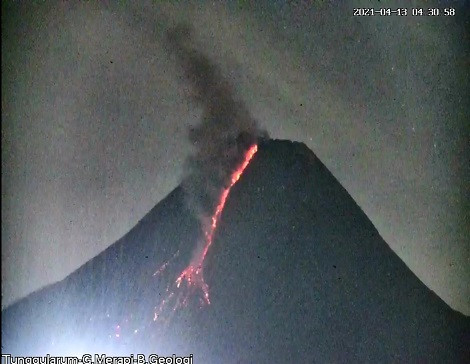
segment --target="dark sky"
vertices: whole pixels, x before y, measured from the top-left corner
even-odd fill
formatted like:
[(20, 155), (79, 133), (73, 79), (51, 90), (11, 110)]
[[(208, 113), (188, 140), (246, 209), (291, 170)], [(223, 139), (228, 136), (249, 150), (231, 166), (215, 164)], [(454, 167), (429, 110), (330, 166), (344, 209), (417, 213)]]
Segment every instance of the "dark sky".
[[(228, 6), (213, 2), (174, 4), (155, 2), (48, 2), (23, 3), (5, 1), (2, 6), (2, 306), (46, 284), (61, 279), (118, 239), (181, 181), (183, 162), (190, 150), (186, 129), (199, 121), (200, 110), (188, 100), (191, 92), (180, 71), (163, 48), (163, 33), (181, 20), (194, 25), (196, 46), (220, 66), (254, 116), (272, 137), (305, 142), (334, 174), (369, 217), (385, 240), (423, 281), (453, 307), (470, 314), (468, 216), (465, 181), (469, 178), (468, 153), (468, 78), (469, 43), (467, 32), (469, 14), (462, 2), (425, 3), (424, 12), (435, 5), (443, 12), (445, 7), (455, 7), (456, 17), (417, 17), (353, 17), (353, 8), (370, 2), (342, 4), (299, 2), (287, 6), (280, 2), (256, 2), (256, 6), (244, 1)], [(404, 1), (405, 8), (411, 13), (412, 6)]]

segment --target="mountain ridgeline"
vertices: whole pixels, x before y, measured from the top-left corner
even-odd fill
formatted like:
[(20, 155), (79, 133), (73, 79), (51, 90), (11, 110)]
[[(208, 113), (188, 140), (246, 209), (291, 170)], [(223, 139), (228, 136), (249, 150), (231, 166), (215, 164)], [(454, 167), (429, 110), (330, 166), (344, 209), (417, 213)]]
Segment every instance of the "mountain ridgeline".
[[(469, 318), (453, 310), (419, 280), (386, 243), (361, 209), (321, 162), (304, 144), (287, 141), (265, 140), (259, 143), (259, 150), (229, 195), (210, 250), (205, 261), (205, 277), (210, 289), (211, 305), (202, 305), (197, 293), (191, 297), (186, 307), (154, 320), (155, 309), (168, 295), (167, 289), (190, 260), (200, 234), (199, 222), (188, 209), (182, 189), (178, 188), (157, 205), (125, 236), (63, 280), (30, 295), (2, 311), (2, 354), (25, 355), (105, 353), (112, 355), (145, 353), (194, 355), (194, 362), (218, 363), (345, 362), (418, 362), (459, 363), (469, 358), (470, 326)], [(161, 274), (153, 275), (168, 260), (166, 268)]]

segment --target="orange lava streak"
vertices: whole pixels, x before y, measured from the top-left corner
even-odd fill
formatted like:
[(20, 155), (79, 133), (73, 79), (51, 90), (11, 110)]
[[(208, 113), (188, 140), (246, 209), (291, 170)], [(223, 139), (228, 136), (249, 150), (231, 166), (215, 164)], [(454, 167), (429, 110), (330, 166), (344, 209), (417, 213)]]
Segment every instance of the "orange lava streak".
[[(209, 293), (209, 288), (203, 277), (203, 263), (209, 249), (213, 241), (214, 234), (221, 214), (223, 210), (230, 191), (233, 186), (240, 178), (242, 174), (258, 150), (258, 145), (252, 145), (245, 154), (244, 162), (231, 174), (230, 185), (222, 191), (218, 203), (210, 221), (211, 223), (204, 232), (204, 243), (203, 250), (197, 251), (192, 261), (181, 273), (176, 280), (172, 289), (169, 286), (166, 291), (167, 295), (162, 301), (159, 306), (155, 308), (153, 321), (161, 321), (160, 317), (170, 304), (170, 302), (172, 306), (170, 315), (179, 308), (186, 306), (188, 302), (188, 298), (198, 289), (202, 290), (204, 298), (203, 302), (210, 304)], [(158, 276), (166, 269), (168, 265), (179, 253), (179, 250), (173, 257), (162, 265), (153, 275)], [(176, 295), (176, 289), (179, 289), (184, 280), (187, 290), (180, 292)], [(162, 321), (168, 324), (170, 317)]]
[(176, 281), (178, 289), (184, 279), (189, 286), (198, 286), (203, 291), (205, 302), (210, 305), (208, 285), (205, 282), (202, 275), (202, 268), (203, 262), (212, 243), (215, 230), (216, 230), (218, 221), (223, 210), (231, 188), (240, 178), (242, 174), (254, 156), (258, 149), (258, 145), (252, 145), (246, 153), (244, 161), (231, 175), (231, 182), (229, 187), (223, 190), (215, 211), (211, 219), (211, 224), (208, 230), (204, 232), (205, 240), (205, 244), (201, 254), (195, 257), (193, 261), (180, 275)]
[(254, 156), (258, 149), (258, 145), (253, 145), (247, 152), (243, 164), (236, 170), (232, 173), (231, 178), (231, 182), (230, 186), (223, 191), (215, 212), (212, 218), (212, 223), (209, 232), (206, 232), (206, 244), (204, 250), (202, 254), (201, 262), (203, 261), (212, 243), (213, 235), (217, 226), (218, 221), (221, 214), (225, 205), (230, 190), (233, 186), (240, 178), (243, 172), (246, 168)]

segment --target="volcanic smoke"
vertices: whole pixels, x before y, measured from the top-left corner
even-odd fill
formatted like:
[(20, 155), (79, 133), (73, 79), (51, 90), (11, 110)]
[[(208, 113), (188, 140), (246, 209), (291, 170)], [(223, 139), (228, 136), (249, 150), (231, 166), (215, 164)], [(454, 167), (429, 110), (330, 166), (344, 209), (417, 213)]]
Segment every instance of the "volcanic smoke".
[[(199, 125), (189, 130), (189, 138), (194, 147), (194, 153), (188, 158), (185, 169), (187, 172), (182, 183), (188, 207), (195, 215), (200, 223), (201, 233), (190, 263), (175, 280), (173, 286), (167, 288), (167, 296), (155, 311), (154, 321), (158, 318), (169, 304), (173, 302), (173, 310), (186, 305), (189, 297), (199, 289), (202, 293), (204, 303), (210, 304), (209, 288), (203, 277), (204, 260), (213, 242), (216, 229), (231, 188), (239, 179), (257, 151), (258, 139), (269, 137), (266, 132), (258, 128), (256, 120), (252, 117), (242, 101), (236, 98), (231, 86), (222, 76), (221, 71), (202, 53), (188, 44), (195, 44), (191, 37), (191, 29), (185, 25), (181, 25), (167, 32), (167, 45), (172, 54), (175, 54), (192, 89), (194, 101), (202, 108), (202, 119)], [(187, 287), (187, 291), (176, 294), (178, 289)], [(156, 273), (164, 270), (168, 263), (167, 261)]]

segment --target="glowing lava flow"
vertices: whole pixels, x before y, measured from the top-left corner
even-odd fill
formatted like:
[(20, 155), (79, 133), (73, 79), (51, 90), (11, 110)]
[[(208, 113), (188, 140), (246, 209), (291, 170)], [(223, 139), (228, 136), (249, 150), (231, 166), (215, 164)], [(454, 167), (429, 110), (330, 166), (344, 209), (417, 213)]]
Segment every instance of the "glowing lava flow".
[[(224, 208), (227, 198), (232, 187), (240, 178), (242, 174), (254, 156), (258, 149), (258, 145), (252, 145), (245, 154), (244, 162), (232, 173), (229, 187), (223, 190), (220, 197), (214, 213), (211, 218), (211, 223), (208, 228), (204, 231), (204, 246), (202, 250), (196, 254), (192, 261), (181, 273), (175, 281), (176, 288), (180, 288), (181, 284), (185, 281), (187, 286), (190, 290), (184, 298), (179, 297), (174, 305), (173, 310), (174, 312), (178, 307), (187, 305), (187, 298), (194, 290), (201, 289), (203, 294), (205, 303), (210, 304), (209, 293), (209, 288), (203, 277), (203, 263), (209, 249), (212, 244), (215, 231), (221, 214)], [(167, 290), (168, 295), (156, 310), (154, 314), (154, 321), (156, 321), (169, 301), (174, 297), (175, 292), (168, 289)], [(156, 273), (165, 269), (167, 262)]]

